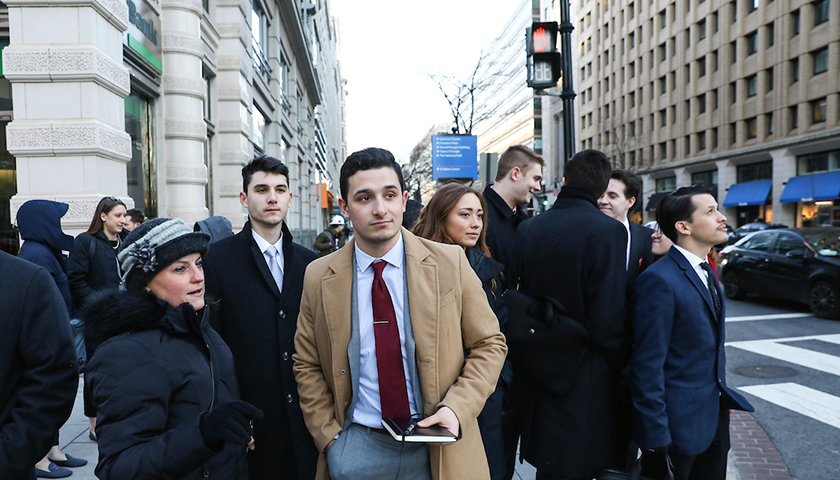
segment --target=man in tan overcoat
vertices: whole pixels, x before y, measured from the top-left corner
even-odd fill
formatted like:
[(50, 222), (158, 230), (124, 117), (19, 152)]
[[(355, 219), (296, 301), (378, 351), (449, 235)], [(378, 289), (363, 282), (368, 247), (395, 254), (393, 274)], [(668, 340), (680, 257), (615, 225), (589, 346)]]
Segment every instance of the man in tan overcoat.
[[(356, 228), (355, 238), (347, 247), (314, 262), (307, 268), (295, 342), (295, 371), (302, 411), (317, 448), (321, 450), (317, 479), (489, 479), (489, 473), (476, 418), (496, 384), (508, 348), (479, 282), (460, 247), (440, 244), (416, 237), (400, 226), (407, 198), (400, 169), (389, 151), (371, 148), (352, 154), (342, 166), (340, 207)], [(381, 419), (396, 411), (424, 418), (420, 426), (440, 425), (459, 437), (454, 445), (399, 443), (381, 429)], [(387, 343), (385, 329), (394, 326), (392, 344)], [(383, 308), (383, 289), (389, 304)], [(390, 305), (390, 316), (381, 312)]]

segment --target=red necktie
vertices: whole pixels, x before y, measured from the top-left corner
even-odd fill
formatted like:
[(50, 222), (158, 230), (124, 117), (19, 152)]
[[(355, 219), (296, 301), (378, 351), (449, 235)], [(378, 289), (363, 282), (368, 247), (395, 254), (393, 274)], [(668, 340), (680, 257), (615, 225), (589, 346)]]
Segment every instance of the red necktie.
[(382, 418), (411, 418), (402, 359), (401, 345), (394, 307), (388, 289), (382, 276), (382, 272), (387, 262), (381, 261), (372, 264), (375, 274), (372, 287), (372, 301), (376, 354), (379, 383), (381, 410)]

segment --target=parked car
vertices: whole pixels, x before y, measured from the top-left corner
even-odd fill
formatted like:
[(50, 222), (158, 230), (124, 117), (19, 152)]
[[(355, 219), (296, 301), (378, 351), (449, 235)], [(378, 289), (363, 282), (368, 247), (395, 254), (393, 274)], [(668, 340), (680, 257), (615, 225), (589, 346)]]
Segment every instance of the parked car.
[(788, 228), (787, 225), (775, 223), (756, 222), (752, 222), (743, 225), (734, 230), (728, 227), (729, 235), (729, 244), (733, 244), (750, 233), (770, 229), (775, 229)]
[(720, 254), (721, 264), (721, 278), (725, 294), (730, 298), (736, 299), (743, 298), (748, 292), (787, 298), (807, 304), (817, 317), (840, 319), (840, 227), (813, 227), (766, 230), (751, 233), (736, 243), (723, 249)]

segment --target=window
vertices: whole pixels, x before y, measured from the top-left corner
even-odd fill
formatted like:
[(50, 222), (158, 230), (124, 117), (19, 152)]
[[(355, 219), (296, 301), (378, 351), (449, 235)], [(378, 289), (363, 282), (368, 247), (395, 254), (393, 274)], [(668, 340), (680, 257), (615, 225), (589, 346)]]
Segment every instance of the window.
[(774, 88), (774, 69), (775, 68), (771, 67), (770, 68), (765, 70), (765, 80), (766, 78), (767, 91), (772, 91)]
[(799, 62), (798, 58), (791, 60), (790, 64), (791, 66), (791, 70), (792, 82), (797, 82), (799, 79)]
[(790, 120), (790, 130), (796, 130), (798, 127), (798, 110), (796, 106), (788, 108), (788, 113)]
[(741, 246), (741, 248), (749, 250), (769, 252), (772, 243), (775, 236), (775, 232), (769, 232), (765, 233), (759, 233), (754, 235)]
[(716, 169), (702, 172), (691, 173), (691, 180), (692, 184), (697, 185), (718, 186), (718, 172)]
[(719, 67), (719, 55), (717, 50), (715, 50), (714, 52), (713, 50), (712, 54), (713, 71), (718, 71)]
[(737, 3), (736, 1), (732, 1), (729, 5), (730, 5), (730, 9), (732, 13), (731, 19), (731, 23), (735, 23), (738, 19)]
[(631, 121), (630, 123), (629, 121), (629, 126), (628, 130), (629, 132), (629, 136), (633, 137), (636, 134), (635, 129), (635, 121)]
[(791, 15), (792, 23), (792, 28), (793, 36), (798, 35), (800, 32), (800, 12), (799, 10), (795, 10)]
[(630, 19), (634, 18), (635, 14), (635, 12), (634, 3), (631, 2), (628, 7), (629, 11), (629, 17)]
[(661, 109), (659, 113), (660, 119), (660, 124), (662, 127), (667, 126), (667, 113), (665, 109)]
[(758, 86), (757, 81), (757, 75), (753, 75), (746, 78), (747, 84), (747, 96), (750, 97), (757, 95)]
[(703, 20), (699, 22), (698, 22), (697, 26), (698, 30), (698, 41), (706, 38), (706, 22), (707, 21)]
[(635, 32), (631, 32), (629, 35), (629, 46), (631, 49), (635, 47)]
[(757, 32), (752, 32), (746, 36), (747, 46), (747, 56), (757, 53), (758, 47)]
[(712, 95), (712, 100), (713, 110), (715, 110), (719, 108), (719, 95), (718, 90), (712, 90), (710, 93), (711, 97)]
[(700, 58), (697, 62), (698, 72), (698, 76), (703, 78), (706, 74), (706, 58), (704, 57)]
[(712, 17), (713, 33), (717, 33), (719, 29), (719, 24), (718, 20), (719, 16), (717, 11), (712, 14)]
[(767, 37), (767, 47), (773, 46), (775, 41), (774, 39), (775, 35), (775, 24), (776, 23), (772, 22), (767, 25), (766, 33)]
[(698, 110), (700, 114), (702, 114), (706, 112), (706, 94), (702, 94), (697, 97), (698, 101)]
[(266, 140), (265, 136), (266, 132), (266, 120), (263, 114), (257, 106), (253, 104), (252, 125), (252, 140), (256, 149), (259, 149), (260, 152), (264, 152), (266, 148)]
[(731, 54), (730, 58), (731, 62), (729, 63), (735, 63), (737, 59), (737, 41), (734, 41), (730, 43), (730, 50)]
[(827, 103), (825, 97), (810, 102), (812, 116), (811, 116), (813, 124), (825, 122), (826, 120), (826, 109)]
[(667, 91), (666, 77), (662, 76), (664, 77), (660, 77), (659, 81), (660, 87), (660, 94), (665, 94)]
[(828, 46), (812, 53), (813, 61), (813, 74), (816, 75), (828, 71)]
[(736, 175), (737, 183), (745, 183), (762, 180), (772, 180), (772, 161), (761, 162), (737, 166)]
[(729, 85), (729, 92), (730, 104), (734, 104), (736, 102), (737, 98), (737, 93), (736, 82), (731, 82)]
[(659, 46), (660, 58), (660, 62), (664, 62), (667, 58), (667, 54), (666, 45), (667, 44), (663, 43)]
[(798, 175), (833, 172), (840, 171), (840, 150), (830, 150), (817, 153), (800, 156), (797, 157), (797, 169)]
[(819, 0), (813, 4), (814, 6), (814, 26), (819, 25), (829, 20), (829, 0)]
[(712, 130), (712, 149), (714, 149), (718, 147), (718, 128), (716, 128)]
[(255, 68), (267, 83), (270, 81), (271, 71), (266, 54), (268, 43), (268, 29), (267, 18), (261, 7), (259, 1), (254, 1), (251, 18), (252, 22), (252, 33), (253, 63)]
[(629, 70), (630, 78), (634, 78), (636, 76), (635, 67), (635, 62), (631, 62), (629, 66)]
[[(676, 188), (676, 176), (671, 177), (656, 179), (656, 193), (668, 192), (673, 192)], [(659, 146), (661, 151), (660, 158), (664, 158), (667, 153), (666, 151), (665, 143), (661, 143)]]
[(686, 121), (690, 119), (691, 115), (690, 101), (686, 100), (684, 103), (684, 113), (685, 119)]
[(629, 95), (630, 108), (634, 108), (636, 104), (635, 97), (635, 92), (631, 92)]
[(766, 123), (767, 136), (769, 136), (773, 134), (773, 113), (771, 112), (765, 115)]
[(667, 23), (666, 11), (662, 10), (659, 14), (660, 22), (660, 28), (663, 29), (666, 27)]
[(780, 255), (785, 255), (792, 251), (801, 250), (804, 252), (807, 248), (803, 242), (793, 235), (784, 233), (780, 233), (773, 247), (773, 252)]
[(757, 117), (753, 117), (746, 120), (746, 133), (747, 139), (753, 139), (757, 137)]
[(697, 147), (698, 151), (701, 151), (706, 149), (706, 136), (705, 132), (701, 132), (697, 134), (698, 145)]
[(759, 0), (748, 0), (748, 12), (752, 12), (758, 9), (759, 7)]

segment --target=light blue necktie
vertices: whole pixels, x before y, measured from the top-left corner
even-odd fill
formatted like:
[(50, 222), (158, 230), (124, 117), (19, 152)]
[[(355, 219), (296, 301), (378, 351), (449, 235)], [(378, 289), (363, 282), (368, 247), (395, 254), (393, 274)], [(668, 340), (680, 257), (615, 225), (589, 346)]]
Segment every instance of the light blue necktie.
[(279, 290), (282, 292), (283, 274), (280, 266), (279, 259), (279, 253), (275, 246), (271, 245), (265, 252), (269, 256), (268, 265), (271, 273)]

